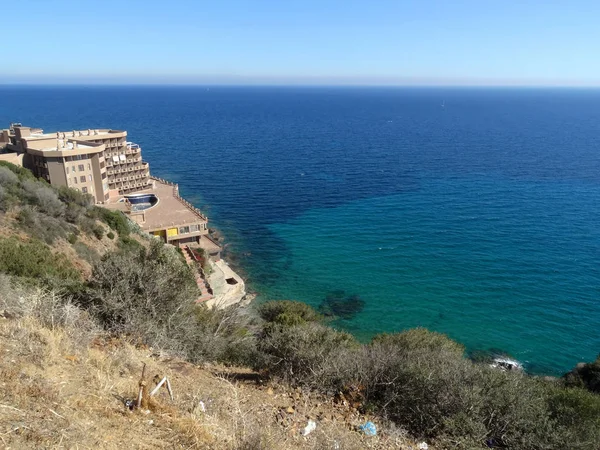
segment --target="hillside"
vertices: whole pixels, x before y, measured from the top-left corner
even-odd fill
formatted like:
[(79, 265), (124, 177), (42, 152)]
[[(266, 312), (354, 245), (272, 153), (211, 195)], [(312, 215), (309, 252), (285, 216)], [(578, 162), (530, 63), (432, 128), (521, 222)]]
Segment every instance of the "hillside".
[[(210, 366), (202, 368), (179, 359), (157, 354), (150, 348), (120, 339), (108, 339), (97, 334), (98, 330), (83, 317), (74, 316), (66, 319), (58, 317), (51, 320), (63, 321), (63, 326), (51, 327), (31, 318), (16, 320), (0, 319), (2, 392), (0, 396), (0, 425), (2, 445), (12, 448), (141, 448), (264, 449), (324, 448), (359, 449), (367, 448), (404, 449), (412, 448), (403, 433), (380, 432), (378, 437), (367, 437), (352, 430), (368, 419), (347, 406), (306, 392), (298, 391), (274, 383), (262, 382), (258, 375), (248, 370)], [(164, 387), (148, 409), (129, 411), (124, 401), (136, 399), (139, 379), (144, 362), (149, 386), (154, 386), (153, 379), (168, 376), (176, 399), (171, 402)], [(318, 422), (317, 429), (305, 438), (300, 434), (310, 417)]]
[[(419, 328), (377, 337), (363, 344), (348, 333), (329, 326), (329, 319), (303, 303), (279, 300), (251, 306), (210, 309), (194, 302), (200, 296), (194, 270), (179, 250), (146, 235), (120, 213), (95, 207), (89, 197), (68, 189), (56, 190), (15, 165), (0, 164), (0, 369), (3, 386), (0, 402), (0, 439), (6, 447), (17, 448), (120, 448), (309, 449), (415, 448), (463, 449), (486, 448), (529, 450), (565, 449), (596, 450), (600, 441), (600, 404), (597, 363), (582, 365), (561, 380), (532, 377), (520, 371), (494, 369), (487, 360), (473, 361), (466, 357), (464, 347), (441, 334)], [(172, 401), (162, 389), (155, 398), (144, 395), (141, 407), (128, 407), (136, 398), (143, 366), (147, 364), (143, 383), (148, 390), (167, 375), (175, 395)], [(369, 436), (357, 428), (370, 420), (377, 426), (377, 436)], [(309, 422), (316, 427), (306, 437), (301, 434)]]

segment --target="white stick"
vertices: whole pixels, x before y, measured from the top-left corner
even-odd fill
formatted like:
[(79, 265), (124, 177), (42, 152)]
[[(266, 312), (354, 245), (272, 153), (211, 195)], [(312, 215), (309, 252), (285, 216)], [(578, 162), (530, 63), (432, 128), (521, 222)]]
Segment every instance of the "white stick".
[(166, 380), (168, 384), (168, 382), (166, 376), (157, 384), (157, 385), (150, 393), (149, 395), (152, 396), (156, 394), (160, 388), (165, 382)]
[(173, 400), (174, 402), (174, 398), (172, 390), (171, 385), (168, 379), (167, 380), (165, 376), (166, 381), (167, 389), (169, 393), (172, 402)]

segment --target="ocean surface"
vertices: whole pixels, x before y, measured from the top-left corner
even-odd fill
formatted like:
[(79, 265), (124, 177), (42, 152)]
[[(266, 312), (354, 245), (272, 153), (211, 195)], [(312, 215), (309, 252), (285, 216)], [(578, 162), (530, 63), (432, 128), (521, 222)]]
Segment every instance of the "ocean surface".
[(380, 332), (392, 332), (419, 326), (446, 333), (472, 351), (496, 349), (521, 360), (533, 373), (560, 374), (580, 361), (594, 359), (600, 350), (600, 90), (566, 89), (406, 88), (128, 87), (5, 87), (0, 87), (0, 125), (15, 121), (50, 131), (107, 127), (128, 130), (130, 140), (139, 143), (154, 175), (178, 181), (182, 194), (208, 214), (212, 224), (225, 234), (234, 263), (241, 268), (259, 299), (297, 299), (319, 307), (326, 298), (349, 302), (350, 312), (333, 323), (365, 340)]

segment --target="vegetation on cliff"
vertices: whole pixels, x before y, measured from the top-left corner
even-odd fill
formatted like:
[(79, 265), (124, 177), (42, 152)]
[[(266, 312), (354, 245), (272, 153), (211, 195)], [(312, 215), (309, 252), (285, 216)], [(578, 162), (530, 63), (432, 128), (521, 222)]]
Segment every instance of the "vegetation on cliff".
[[(89, 197), (65, 188), (57, 191), (20, 168), (0, 164), (0, 270), (3, 274), (0, 304), (3, 317), (33, 321), (51, 330), (62, 326), (82, 346), (117, 337), (123, 342), (151, 347), (154, 355), (172, 355), (197, 364), (209, 362), (250, 367), (267, 378), (339, 401), (359, 414), (377, 417), (384, 423), (390, 422), (439, 448), (596, 449), (600, 438), (600, 397), (597, 393), (598, 362), (580, 366), (563, 379), (549, 380), (514, 371), (502, 371), (466, 358), (464, 348), (444, 335), (421, 329), (377, 337), (367, 344), (358, 342), (351, 334), (328, 327), (322, 315), (303, 303), (288, 301), (269, 302), (250, 309), (209, 310), (192, 302), (198, 295), (192, 272), (176, 249), (163, 245), (135, 229), (122, 215), (93, 206)], [(269, 448), (260, 435), (253, 448)], [(194, 427), (202, 423), (202, 418), (194, 417)], [(336, 300), (324, 314), (339, 306)], [(28, 344), (35, 358), (34, 344)]]

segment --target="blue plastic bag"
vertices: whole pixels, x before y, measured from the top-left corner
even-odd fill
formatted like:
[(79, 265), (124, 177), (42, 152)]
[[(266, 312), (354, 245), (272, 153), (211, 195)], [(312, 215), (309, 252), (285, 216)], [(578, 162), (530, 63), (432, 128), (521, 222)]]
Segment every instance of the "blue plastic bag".
[(365, 435), (370, 436), (376, 436), (377, 432), (375, 424), (370, 421), (369, 421), (362, 425), (358, 427)]

